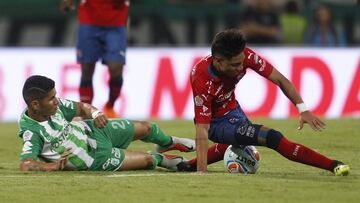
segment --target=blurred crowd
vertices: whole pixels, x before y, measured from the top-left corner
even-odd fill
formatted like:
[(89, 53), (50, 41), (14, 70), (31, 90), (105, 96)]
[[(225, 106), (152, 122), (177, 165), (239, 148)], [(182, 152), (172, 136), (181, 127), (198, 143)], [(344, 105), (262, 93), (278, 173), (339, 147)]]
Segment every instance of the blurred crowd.
[[(128, 36), (129, 46), (207, 46), (216, 33), (226, 28), (238, 28), (243, 30), (250, 44), (262, 46), (310, 46), (333, 47), (356, 46), (360, 43), (360, 8), (355, 0), (244, 0), (130, 0), (130, 10)], [(45, 5), (52, 9), (42, 9), (42, 13), (48, 10), (48, 14), (39, 14), (39, 10), (33, 13), (26, 9), (27, 16), (12, 15), (5, 12), (6, 8), (0, 14), (0, 46), (74, 46), (75, 42), (74, 35), (76, 28), (76, 11), (66, 15), (57, 11), (57, 2), (53, 6), (50, 2)], [(0, 3), (0, 7), (15, 5), (10, 0), (6, 0)], [(39, 4), (45, 0), (36, 0)]]

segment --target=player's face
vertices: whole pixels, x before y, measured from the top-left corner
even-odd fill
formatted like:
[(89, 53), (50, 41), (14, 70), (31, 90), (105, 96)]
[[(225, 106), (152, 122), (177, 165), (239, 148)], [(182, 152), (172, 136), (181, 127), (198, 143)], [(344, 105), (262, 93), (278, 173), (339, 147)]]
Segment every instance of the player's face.
[(48, 93), (46, 97), (40, 100), (39, 99), (38, 108), (38, 113), (43, 116), (50, 116), (55, 114), (57, 110), (58, 106), (58, 100), (56, 97), (56, 92), (55, 88)]
[(220, 72), (225, 75), (229, 77), (234, 77), (241, 73), (241, 70), (242, 72), (244, 68), (243, 65), (245, 57), (245, 56), (244, 52), (241, 52), (241, 53), (229, 59), (224, 58), (220, 57), (215, 57), (217, 62), (217, 67)]

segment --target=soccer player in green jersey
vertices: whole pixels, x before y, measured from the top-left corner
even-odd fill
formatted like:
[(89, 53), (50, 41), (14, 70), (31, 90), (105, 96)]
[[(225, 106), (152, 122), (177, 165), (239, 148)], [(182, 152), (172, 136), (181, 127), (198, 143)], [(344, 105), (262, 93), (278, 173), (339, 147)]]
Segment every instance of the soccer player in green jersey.
[[(21, 116), (19, 123), (20, 130), (19, 135), (23, 140), (23, 148), (20, 157), (21, 161), (20, 166), (20, 170), (25, 171), (47, 171), (70, 170), (111, 171), (146, 169), (153, 169), (158, 166), (173, 170), (177, 170), (177, 165), (183, 161), (182, 156), (166, 155), (160, 153), (171, 150), (177, 150), (186, 152), (195, 150), (195, 143), (192, 139), (179, 138), (167, 135), (155, 124), (144, 121), (132, 121), (125, 119), (109, 119), (101, 112), (89, 104), (62, 99), (56, 97), (55, 81), (43, 76), (35, 75), (28, 78), (25, 83), (23, 89), (23, 96), (27, 106)], [(157, 152), (146, 153), (126, 150), (130, 143), (135, 140), (140, 140), (147, 142), (155, 143)], [(79, 116), (86, 119), (78, 122), (72, 119)]]

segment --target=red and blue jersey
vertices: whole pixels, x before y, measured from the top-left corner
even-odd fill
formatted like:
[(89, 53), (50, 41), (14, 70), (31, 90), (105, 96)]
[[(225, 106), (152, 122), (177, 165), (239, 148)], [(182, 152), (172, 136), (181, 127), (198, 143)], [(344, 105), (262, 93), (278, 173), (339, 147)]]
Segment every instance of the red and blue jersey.
[(98, 26), (126, 26), (127, 22), (129, 5), (129, 0), (79, 0), (80, 3), (78, 11), (78, 19), (81, 24), (93, 25)]
[(211, 55), (204, 58), (193, 67), (190, 78), (193, 94), (195, 117), (195, 123), (202, 123), (206, 124), (210, 122), (212, 118), (221, 117), (238, 106), (235, 96), (235, 89), (236, 85), (246, 73), (247, 68), (252, 69), (260, 75), (266, 78), (270, 75), (273, 69), (272, 65), (258, 55), (252, 50), (246, 47), (244, 50), (245, 57), (243, 65), (243, 70), (237, 75), (233, 77), (222, 76), (216, 75), (216, 71), (212, 64), (213, 59)]

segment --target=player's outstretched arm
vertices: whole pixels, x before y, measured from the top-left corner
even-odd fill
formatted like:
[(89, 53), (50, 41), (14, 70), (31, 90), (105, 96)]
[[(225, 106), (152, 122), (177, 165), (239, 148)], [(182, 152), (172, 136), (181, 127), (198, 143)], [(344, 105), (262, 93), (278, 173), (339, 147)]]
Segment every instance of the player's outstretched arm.
[(284, 76), (276, 69), (274, 67), (273, 70), (268, 79), (278, 86), (279, 86), (282, 91), (287, 97), (297, 108), (300, 114), (299, 125), (299, 129), (300, 131), (303, 127), (304, 123), (305, 123), (309, 124), (312, 129), (316, 131), (319, 131), (325, 127), (325, 123), (322, 121), (316, 116), (309, 111), (306, 107), (300, 95), (297, 91), (293, 84)]
[(208, 140), (208, 132), (210, 125), (208, 124), (196, 124), (196, 144), (197, 164), (197, 171), (200, 172), (207, 172), (207, 160)]
[(34, 160), (30, 158), (29, 158), (25, 160), (23, 160), (20, 164), (20, 170), (23, 171), (58, 171), (63, 170), (67, 161), (67, 158), (61, 159), (57, 162), (52, 163), (48, 163)]
[(70, 150), (72, 149), (66, 149), (57, 162), (49, 163), (38, 161), (35, 160), (31, 158), (28, 158), (20, 162), (20, 170), (23, 171), (59, 171), (64, 169), (68, 159), (68, 157), (71, 153)]
[(96, 108), (93, 106), (89, 104), (81, 102), (78, 102), (76, 103), (77, 107), (77, 111), (76, 116), (79, 116), (84, 118), (93, 119), (96, 127), (99, 128), (105, 127), (108, 121), (108, 119), (105, 114), (104, 114)]

